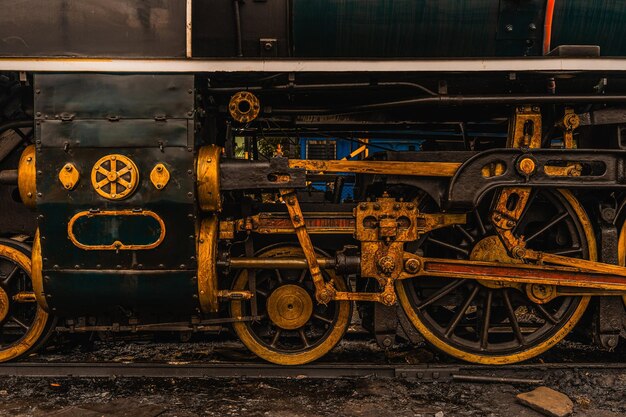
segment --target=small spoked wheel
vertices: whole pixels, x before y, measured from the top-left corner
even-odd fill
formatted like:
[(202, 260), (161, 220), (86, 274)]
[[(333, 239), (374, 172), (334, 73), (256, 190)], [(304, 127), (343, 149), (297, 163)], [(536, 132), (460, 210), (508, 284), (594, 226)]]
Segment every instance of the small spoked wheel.
[[(270, 362), (282, 365), (296, 365), (308, 363), (325, 355), (340, 341), (349, 325), (351, 316), (351, 303), (347, 301), (332, 301), (326, 305), (317, 303), (312, 279), (308, 270), (274, 269), (276, 270), (257, 270), (256, 275), (256, 289), (257, 319), (237, 322), (233, 323), (234, 330), (247, 348), (260, 357)], [(293, 246), (272, 248), (258, 255), (263, 258), (282, 257), (304, 257), (301, 249)], [(235, 300), (230, 303), (230, 313), (233, 318), (250, 317), (252, 313), (252, 300)], [(245, 290), (249, 288), (247, 270), (242, 270), (236, 278), (233, 286), (234, 290)], [(346, 284), (331, 271), (323, 271), (325, 280), (333, 282), (339, 291), (346, 291)]]
[[(537, 286), (531, 292), (526, 285), (489, 281), (421, 277), (403, 281), (397, 287), (400, 304), (413, 324), (432, 345), (455, 357), (467, 361), (486, 364), (506, 364), (526, 360), (547, 350), (565, 337), (584, 313), (591, 297), (565, 296), (542, 300), (532, 297), (545, 293), (551, 287)], [(566, 256), (596, 260), (596, 247), (592, 227), (582, 207), (568, 191), (534, 190), (514, 233), (518, 236), (524, 236), (529, 248)], [(474, 213), (468, 214), (468, 223), (431, 232), (420, 245), (425, 256), (442, 258), (514, 263), (519, 261), (510, 258), (488, 219), (494, 192), (484, 197)]]
[(39, 306), (36, 300), (31, 279), (31, 261), (29, 248), (21, 243), (6, 239), (0, 239), (0, 362), (11, 360), (30, 352), (40, 346), (47, 336), (52, 325), (51, 317)]

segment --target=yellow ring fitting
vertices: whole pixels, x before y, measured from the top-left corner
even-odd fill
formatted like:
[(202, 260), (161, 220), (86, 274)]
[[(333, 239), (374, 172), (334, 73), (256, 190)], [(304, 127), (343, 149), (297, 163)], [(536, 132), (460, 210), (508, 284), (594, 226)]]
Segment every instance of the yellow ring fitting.
[(18, 166), (18, 190), (22, 201), (27, 207), (34, 208), (36, 205), (36, 168), (35, 145), (29, 145), (22, 153)]
[(260, 101), (252, 92), (241, 91), (232, 96), (229, 103), (229, 111), (232, 118), (236, 121), (242, 123), (247, 123), (256, 119), (260, 112)]
[(531, 175), (535, 172), (536, 166), (535, 162), (530, 158), (522, 158), (518, 164), (518, 168), (521, 173), (527, 176)]
[(220, 172), (219, 167), (222, 148), (212, 145), (200, 147), (198, 154), (196, 166), (197, 174), (197, 189), (199, 206), (202, 211), (217, 212), (221, 211), (220, 178)]

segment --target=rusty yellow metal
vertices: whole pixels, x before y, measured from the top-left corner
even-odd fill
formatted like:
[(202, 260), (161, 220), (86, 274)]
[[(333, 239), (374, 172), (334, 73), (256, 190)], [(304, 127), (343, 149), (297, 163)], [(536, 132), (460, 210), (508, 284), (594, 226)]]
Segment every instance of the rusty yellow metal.
[(241, 91), (236, 93), (231, 97), (228, 108), (231, 116), (234, 120), (240, 123), (247, 123), (256, 119), (260, 113), (261, 108), (259, 99), (252, 93), (248, 91)]
[[(470, 260), (473, 261), (489, 262), (504, 263), (524, 263), (519, 259), (513, 258), (509, 255), (500, 238), (496, 234), (482, 239), (474, 245), (470, 254)], [(521, 289), (522, 284), (514, 282), (479, 280), (478, 282), (483, 286), (496, 289), (498, 288), (509, 287)]]
[[(423, 322), (413, 307), (406, 290), (400, 281), (396, 281), (396, 288), (399, 302), (410, 321), (416, 328), (428, 341), (441, 350), (453, 356), (466, 361), (491, 365), (509, 364), (526, 360), (544, 352), (564, 338), (576, 324), (585, 312), (591, 298), (588, 293), (592, 292), (602, 294), (605, 290), (592, 290), (588, 288), (574, 287), (559, 287), (559, 292), (564, 295), (583, 296), (575, 310), (564, 325), (554, 334), (549, 338), (531, 348), (515, 354), (509, 354), (495, 355), (489, 352), (482, 354), (469, 353), (457, 348), (452, 344), (439, 338), (431, 329), (428, 323)], [(583, 208), (569, 191), (559, 190), (562, 195), (567, 199), (582, 225), (587, 244), (586, 249), (590, 261), (597, 261), (597, 248), (594, 230)], [(496, 274), (491, 282), (503, 282)], [(486, 276), (475, 277), (471, 279), (485, 280)], [(460, 265), (467, 264), (467, 261), (455, 261)], [(508, 264), (512, 267), (523, 266), (519, 264)], [(519, 280), (515, 279), (512, 284), (519, 285)], [(451, 274), (444, 274), (448, 278), (456, 276)], [(406, 257), (414, 257), (414, 254), (407, 254)], [(497, 263), (492, 266), (503, 266)], [(531, 271), (530, 276), (534, 275)]]
[[(352, 235), (355, 231), (355, 221), (353, 216), (348, 213), (316, 212), (303, 213), (308, 234), (348, 234)], [(286, 217), (281, 213), (262, 212), (255, 215), (240, 219), (235, 220), (235, 230), (240, 232), (247, 231), (263, 234), (289, 234), (294, 233), (293, 225), (289, 217)]]
[(536, 169), (536, 165), (533, 159), (529, 158), (524, 158), (519, 162), (518, 166), (520, 170), (523, 174), (528, 175), (528, 176), (534, 173)]
[(3, 322), (7, 316), (9, 312), (10, 306), (10, 300), (8, 295), (4, 289), (0, 288), (0, 322)]
[[(317, 343), (305, 349), (297, 351), (282, 350), (278, 347), (271, 347), (259, 342), (258, 338), (251, 330), (246, 322), (236, 321), (248, 313), (244, 310), (244, 304), (242, 300), (233, 300), (230, 304), (230, 316), (236, 320), (232, 325), (238, 337), (247, 348), (258, 356), (270, 362), (281, 365), (302, 365), (313, 361), (325, 355), (340, 341), (351, 319), (351, 302), (335, 300), (335, 307), (336, 311), (333, 323), (329, 323), (329, 328), (324, 339)], [(265, 259), (270, 259), (275, 256), (282, 257), (287, 256), (301, 259), (304, 255), (301, 248), (293, 247), (289, 248), (279, 247), (263, 253), (261, 257)], [(233, 287), (233, 291), (243, 291), (248, 289), (248, 271), (244, 269), (236, 277)], [(343, 279), (337, 277), (331, 268), (324, 271), (330, 281), (334, 283), (339, 293), (347, 292), (347, 287)]]
[(34, 208), (36, 205), (36, 154), (34, 145), (28, 145), (22, 153), (18, 165), (18, 190), (21, 200), (27, 207)]
[(252, 299), (254, 295), (249, 291), (241, 291), (223, 290), (218, 290), (218, 299), (237, 300), (247, 300)]
[(31, 277), (34, 293), (35, 293), (38, 305), (45, 311), (49, 311), (44, 292), (43, 281), (43, 275), (42, 271), (43, 265), (41, 251), (41, 245), (39, 228), (38, 230), (37, 228), (33, 242), (33, 246), (31, 254)]
[(201, 210), (211, 212), (217, 212), (221, 211), (220, 178), (219, 165), (222, 148), (214, 145), (210, 145), (199, 148), (196, 164), (197, 178), (197, 189), (199, 206)]
[(120, 154), (110, 154), (99, 159), (92, 168), (91, 177), (92, 186), (97, 194), (107, 199), (114, 200), (121, 200), (130, 196), (135, 190), (139, 183), (139, 174), (136, 164), (129, 158)]
[(509, 124), (509, 130), (507, 144), (507, 148), (537, 148), (541, 147), (542, 131), (542, 121), (539, 107), (527, 106), (521, 106), (516, 108)]
[(80, 178), (80, 174), (76, 166), (72, 163), (66, 163), (59, 172), (58, 176), (59, 180), (63, 186), (67, 190), (73, 190), (76, 186)]
[[(23, 336), (15, 343), (11, 343), (0, 347), (0, 362), (4, 362), (21, 356), (34, 346), (39, 341), (43, 334), (48, 320), (48, 313), (38, 304), (32, 323)], [(30, 258), (22, 252), (9, 246), (0, 244), (0, 256), (15, 262), (29, 277), (32, 276), (32, 263)]]
[[(618, 243), (618, 262), (620, 266), (626, 266), (626, 221), (622, 226), (619, 234)], [(623, 297), (624, 304), (626, 305), (626, 294)]]
[(552, 285), (536, 284), (525, 285), (525, 290), (526, 294), (530, 300), (538, 304), (544, 304), (550, 301), (559, 296), (557, 286)]
[(161, 190), (167, 185), (170, 179), (170, 174), (166, 167), (163, 163), (159, 163), (155, 165), (150, 174), (150, 178), (151, 182), (156, 189)]
[(35, 302), (37, 301), (36, 296), (34, 292), (30, 292), (22, 291), (16, 294), (12, 297), (13, 301), (17, 302), (18, 303), (28, 303)]
[(218, 295), (218, 281), (216, 265), (218, 233), (218, 220), (216, 216), (211, 216), (201, 221), (199, 229), (197, 245), (198, 275), (198, 296), (200, 307), (202, 312), (207, 313), (217, 312), (219, 310)]
[(486, 178), (494, 177), (499, 176), (504, 174), (506, 167), (504, 163), (500, 162), (492, 162), (482, 167), (481, 171), (481, 175)]
[[(137, 211), (135, 210), (106, 210), (104, 211), (84, 211), (76, 213), (69, 221), (67, 227), (67, 235), (71, 242), (78, 248), (89, 251), (96, 250), (147, 250), (156, 248), (162, 243), (166, 235), (166, 227), (164, 222), (159, 215), (152, 211), (146, 210)], [(160, 233), (157, 239), (153, 242), (149, 244), (127, 244), (123, 242), (117, 241), (104, 245), (88, 245), (79, 241), (74, 231), (74, 226), (76, 221), (84, 217), (90, 218), (103, 216), (141, 216), (150, 217), (156, 220), (160, 227)]]
[(268, 315), (271, 321), (279, 327), (286, 330), (294, 330), (303, 327), (311, 318), (313, 311), (313, 301), (307, 291), (302, 287), (292, 284), (280, 285), (268, 297), (266, 306)]
[(578, 115), (570, 108), (566, 108), (564, 114), (563, 118), (559, 121), (558, 126), (562, 129), (563, 133), (563, 139), (564, 145), (566, 149), (574, 149), (578, 147), (574, 139), (573, 131), (580, 126), (580, 119)]
[(289, 159), (289, 166), (292, 168), (298, 168), (313, 172), (343, 173), (341, 172), (352, 173), (375, 174), (385, 175), (445, 177), (452, 177), (461, 165), (461, 163), (451, 162), (410, 162), (388, 161), (355, 161), (333, 160), (301, 160)]
[(325, 283), (318, 263), (313, 244), (307, 231), (306, 226), (301, 208), (297, 199), (295, 190), (291, 189), (282, 189), (280, 192), (281, 197), (285, 203), (294, 229), (302, 250), (307, 261), (314, 285), (316, 289), (316, 298), (319, 303), (326, 304), (332, 300), (336, 290), (332, 282)]

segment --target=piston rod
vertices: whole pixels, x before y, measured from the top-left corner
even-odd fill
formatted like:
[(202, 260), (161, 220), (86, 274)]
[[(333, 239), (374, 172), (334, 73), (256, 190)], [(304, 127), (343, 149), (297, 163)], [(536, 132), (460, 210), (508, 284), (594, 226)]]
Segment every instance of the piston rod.
[[(261, 258), (239, 257), (224, 261), (222, 260), (217, 261), (217, 266), (222, 267), (236, 269), (308, 269), (308, 264), (305, 258)], [(317, 259), (319, 266), (323, 269), (334, 269), (337, 264), (336, 260), (332, 258), (319, 258)]]

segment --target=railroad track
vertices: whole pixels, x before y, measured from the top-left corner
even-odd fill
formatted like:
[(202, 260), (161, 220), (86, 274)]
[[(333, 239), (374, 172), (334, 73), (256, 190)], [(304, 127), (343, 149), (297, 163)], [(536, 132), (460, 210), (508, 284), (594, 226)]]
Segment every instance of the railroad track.
[(18, 362), (0, 364), (0, 376), (51, 378), (108, 378), (112, 377), (135, 378), (292, 378), (300, 379), (311, 378), (391, 378), (422, 381), (502, 383), (535, 385), (543, 383), (543, 376), (553, 371), (562, 370), (583, 370), (591, 372), (602, 372), (610, 369), (626, 371), (626, 363), (559, 363), (525, 364), (496, 367), (466, 364), (445, 365), (363, 364), (322, 363), (291, 367), (280, 366), (264, 363), (241, 363), (229, 362), (207, 363), (91, 363), (87, 362), (73, 363), (47, 363)]

